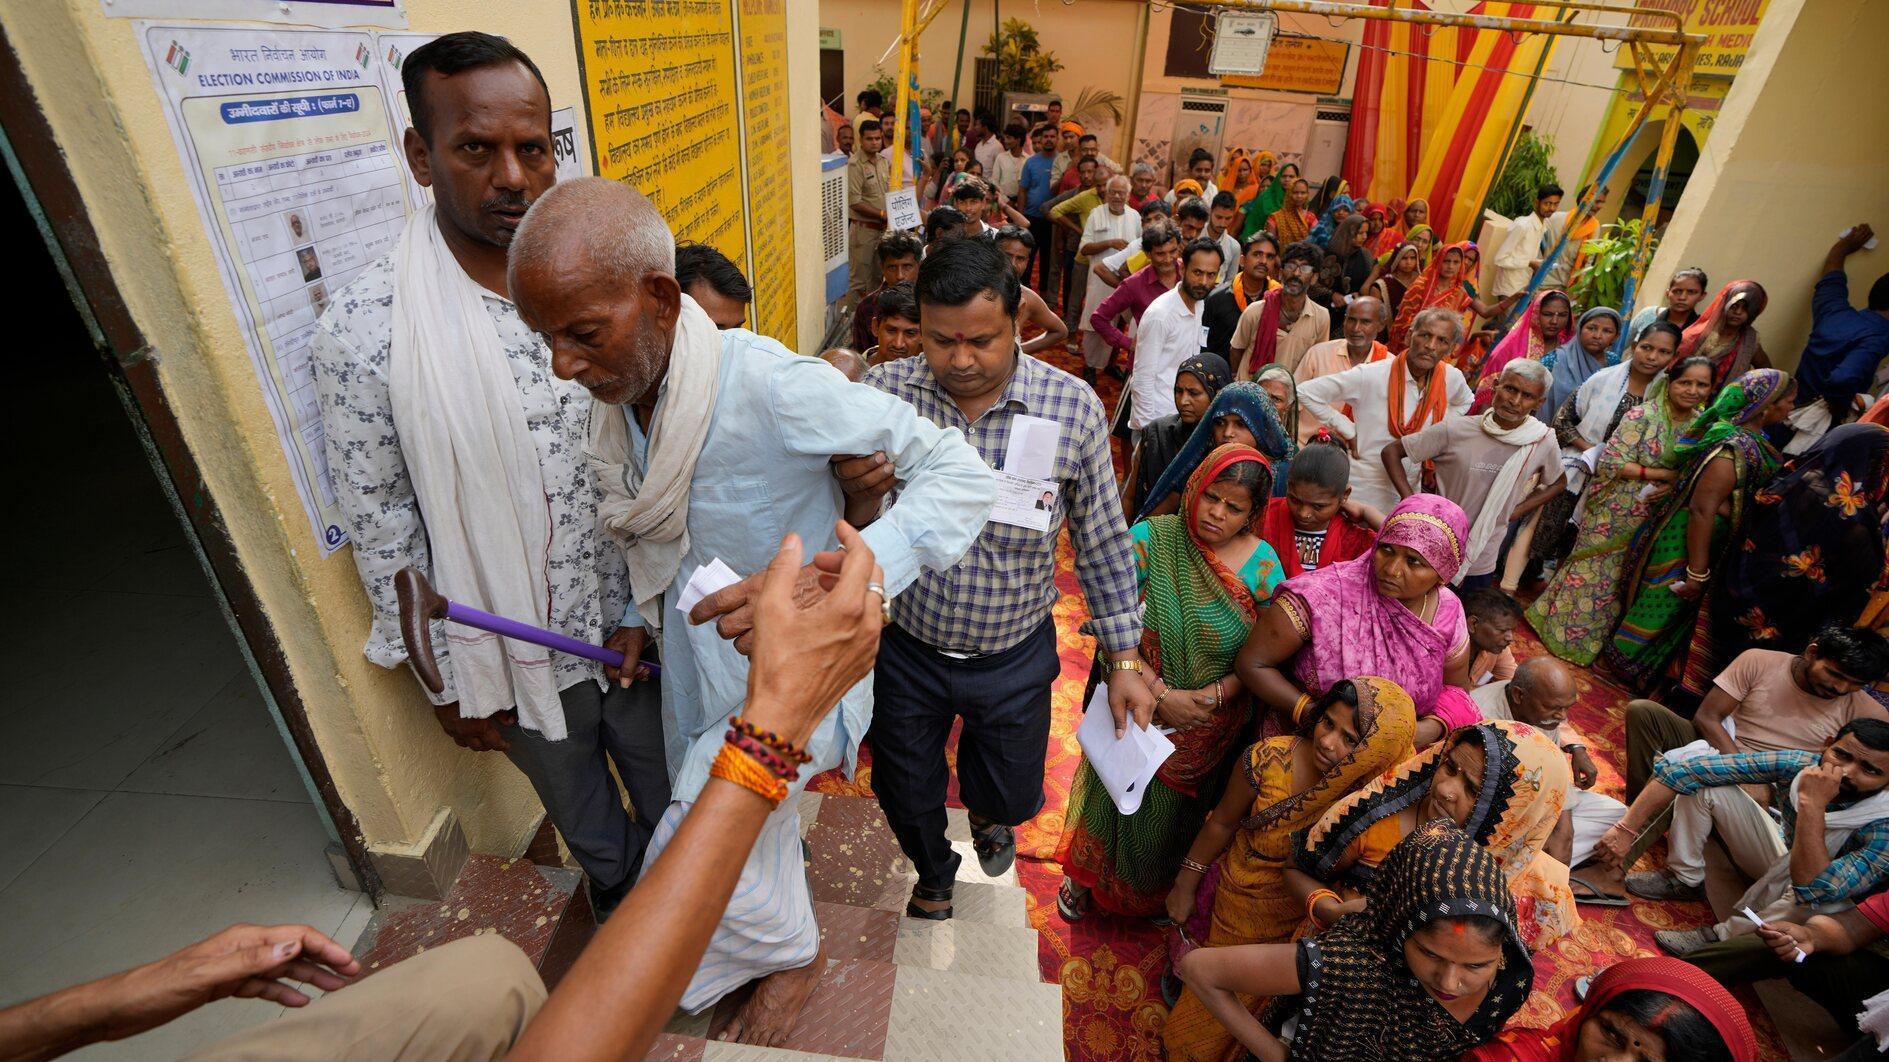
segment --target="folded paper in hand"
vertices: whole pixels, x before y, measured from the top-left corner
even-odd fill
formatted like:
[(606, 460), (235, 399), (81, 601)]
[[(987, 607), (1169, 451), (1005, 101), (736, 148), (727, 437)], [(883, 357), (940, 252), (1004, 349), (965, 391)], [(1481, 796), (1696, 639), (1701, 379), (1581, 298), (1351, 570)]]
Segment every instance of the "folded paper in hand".
[(685, 617), (701, 599), (721, 589), (741, 581), (741, 577), (718, 558), (712, 558), (708, 563), (700, 566), (693, 572), (678, 598), (677, 608)]
[(1079, 727), (1078, 738), (1083, 754), (1122, 814), (1131, 816), (1138, 809), (1147, 788), (1159, 768), (1174, 751), (1174, 745), (1165, 733), (1152, 727), (1143, 729), (1131, 721), (1124, 736), (1118, 739), (1107, 699), (1107, 685), (1098, 686)]

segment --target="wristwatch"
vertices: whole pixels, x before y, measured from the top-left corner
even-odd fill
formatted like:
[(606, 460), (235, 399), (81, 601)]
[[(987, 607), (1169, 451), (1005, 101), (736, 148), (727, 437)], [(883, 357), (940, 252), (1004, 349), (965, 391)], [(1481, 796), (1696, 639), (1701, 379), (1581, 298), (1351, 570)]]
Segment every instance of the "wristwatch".
[(1139, 659), (1130, 660), (1110, 661), (1109, 672), (1131, 671), (1139, 673), (1144, 671), (1143, 663)]

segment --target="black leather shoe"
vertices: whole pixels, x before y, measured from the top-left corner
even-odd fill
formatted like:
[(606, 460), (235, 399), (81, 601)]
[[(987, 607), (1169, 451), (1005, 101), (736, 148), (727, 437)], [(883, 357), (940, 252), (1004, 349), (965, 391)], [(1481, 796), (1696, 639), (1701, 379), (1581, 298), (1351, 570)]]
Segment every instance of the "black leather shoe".
[[(950, 906), (937, 910), (924, 909), (909, 900), (904, 914), (908, 917), (923, 920), (938, 921), (951, 920), (954, 911)], [(913, 889), (913, 897), (928, 902), (942, 902), (949, 903), (953, 897), (953, 888), (938, 889), (916, 884)]]

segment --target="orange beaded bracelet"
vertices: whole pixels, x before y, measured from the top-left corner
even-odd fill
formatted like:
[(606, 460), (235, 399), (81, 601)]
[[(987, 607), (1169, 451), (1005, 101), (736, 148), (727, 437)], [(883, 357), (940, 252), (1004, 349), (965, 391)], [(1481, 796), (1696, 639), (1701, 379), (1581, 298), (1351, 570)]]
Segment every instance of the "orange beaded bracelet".
[(765, 798), (777, 808), (789, 793), (787, 783), (745, 751), (730, 743), (725, 742), (711, 766), (709, 774), (740, 786)]

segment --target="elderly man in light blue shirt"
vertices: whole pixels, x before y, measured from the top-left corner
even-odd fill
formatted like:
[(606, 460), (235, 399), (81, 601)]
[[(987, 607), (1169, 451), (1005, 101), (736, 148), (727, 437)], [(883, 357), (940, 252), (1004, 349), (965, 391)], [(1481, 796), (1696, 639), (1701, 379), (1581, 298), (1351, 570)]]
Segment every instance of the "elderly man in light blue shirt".
[[(922, 569), (943, 570), (955, 564), (984, 526), (995, 498), (995, 475), (957, 429), (939, 429), (898, 398), (849, 382), (829, 366), (744, 330), (719, 331), (673, 279), (673, 238), (647, 199), (617, 182), (593, 178), (560, 184), (534, 205), (511, 246), (510, 286), (524, 320), (546, 337), (557, 375), (584, 383), (596, 400), (588, 455), (603, 493), (599, 515), (627, 555), (634, 602), (614, 643), (634, 659), (654, 631), (661, 648), (665, 735), (674, 795), (645, 857), (652, 864), (701, 789), (746, 691), (746, 602), (785, 534), (794, 533), (814, 549), (834, 549), (844, 499), (828, 467), (832, 456), (884, 451), (903, 487), (896, 504), (862, 533), (883, 569), (883, 595), (897, 595)], [(797, 801), (791, 794), (771, 816), (681, 1005), (698, 1012), (749, 980), (762, 979), (729, 1028), (730, 1039), (774, 1045), (786, 1036), (824, 966), (801, 858)], [(872, 717), (871, 678), (853, 688), (815, 733), (794, 795), (812, 774), (844, 763), (850, 772)], [(694, 610), (700, 626), (678, 611), (677, 601), (697, 569), (716, 559), (749, 578), (714, 594)], [(802, 593), (820, 593), (816, 564), (802, 570)]]

